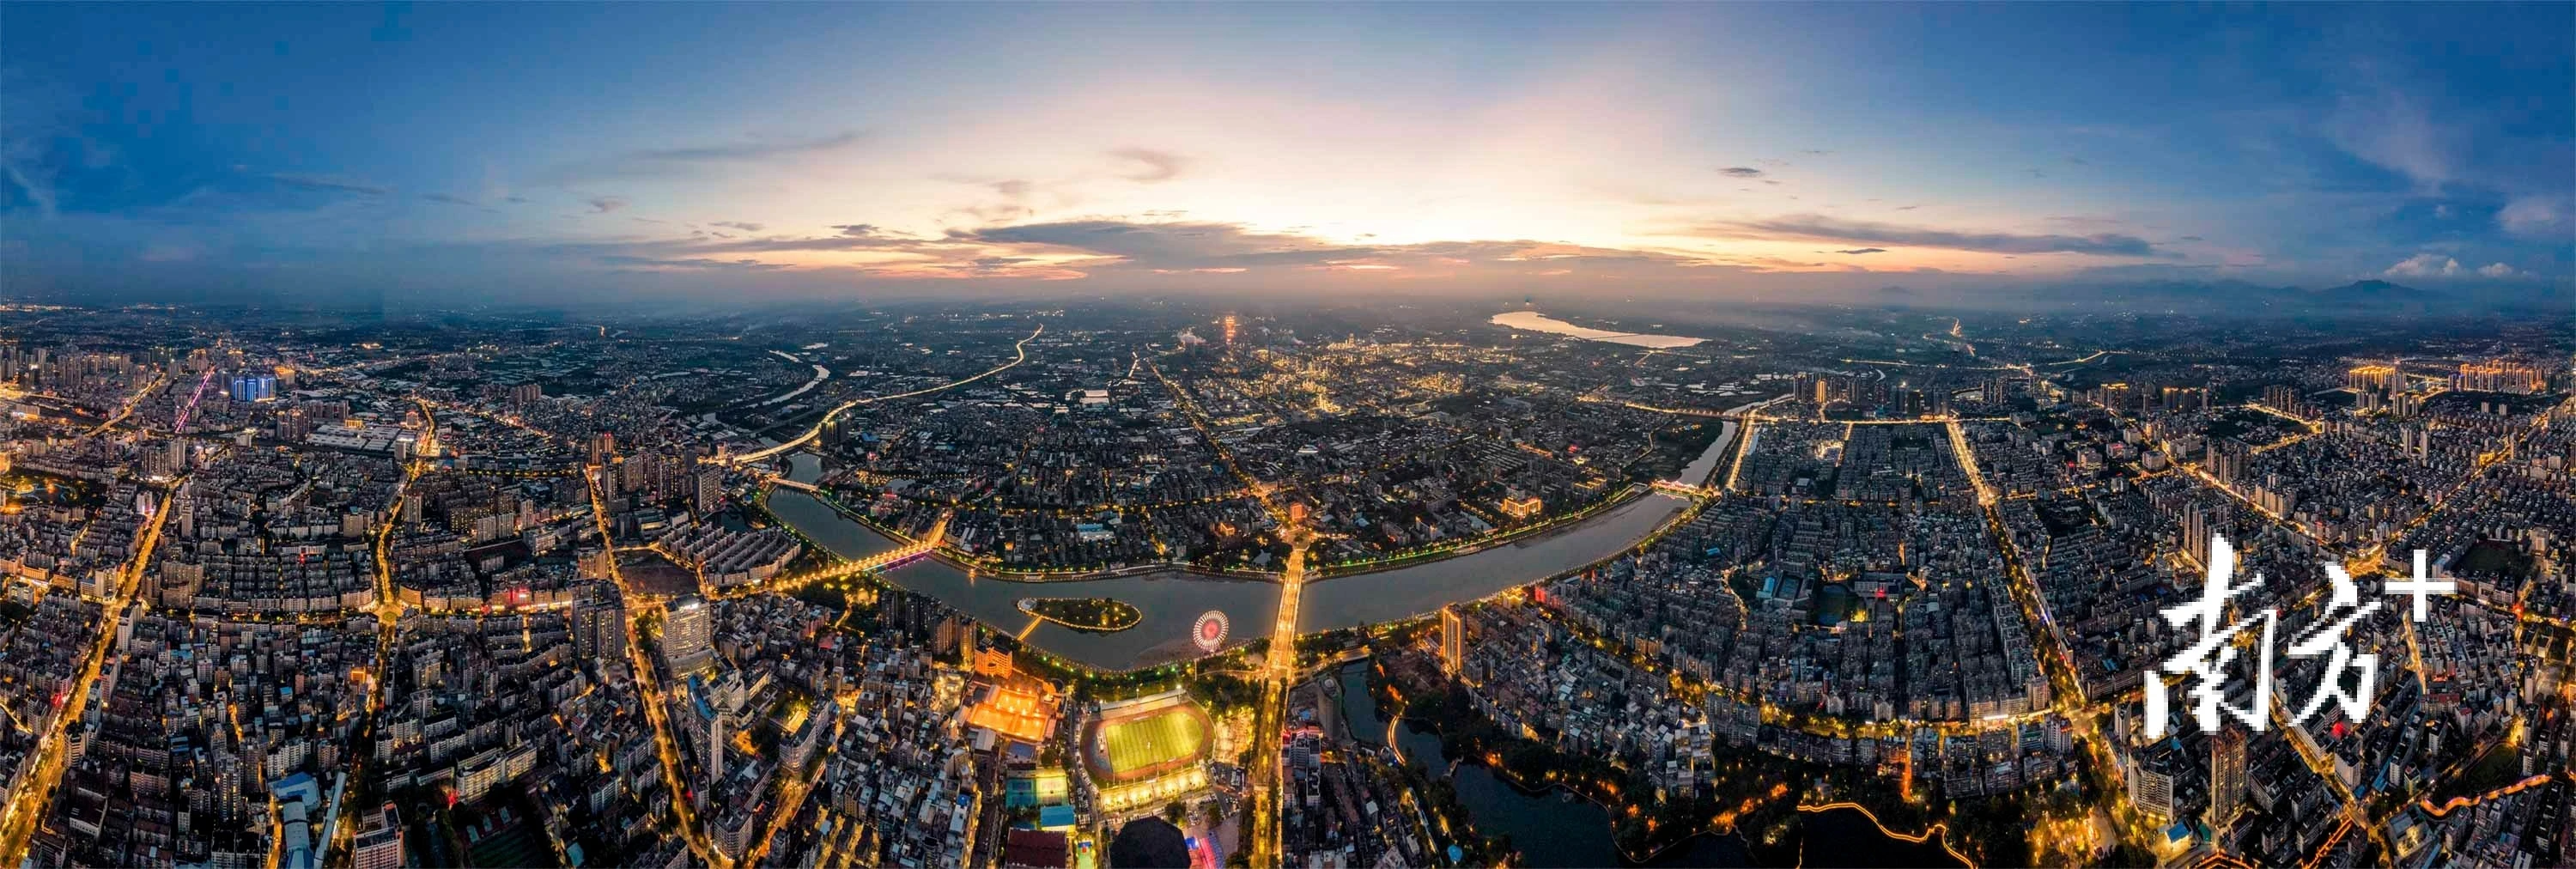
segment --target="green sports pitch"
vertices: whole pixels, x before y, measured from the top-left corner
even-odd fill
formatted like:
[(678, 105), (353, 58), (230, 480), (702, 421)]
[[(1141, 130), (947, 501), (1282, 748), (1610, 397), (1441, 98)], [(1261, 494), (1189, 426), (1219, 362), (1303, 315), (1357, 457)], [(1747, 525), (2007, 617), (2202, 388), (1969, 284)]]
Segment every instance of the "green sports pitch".
[(1095, 774), (1114, 781), (1132, 780), (1158, 775), (1202, 758), (1206, 753), (1212, 728), (1208, 718), (1193, 705), (1180, 703), (1128, 716), (1115, 717), (1096, 723), (1087, 753)]

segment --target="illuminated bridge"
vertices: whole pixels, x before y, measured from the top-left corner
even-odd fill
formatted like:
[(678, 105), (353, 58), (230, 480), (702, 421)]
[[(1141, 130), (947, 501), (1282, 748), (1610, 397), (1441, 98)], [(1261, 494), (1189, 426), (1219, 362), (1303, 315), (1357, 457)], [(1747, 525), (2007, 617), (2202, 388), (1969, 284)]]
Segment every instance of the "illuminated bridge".
[(953, 515), (953, 511), (943, 513), (930, 529), (921, 537), (898, 548), (857, 560), (844, 563), (791, 578), (782, 578), (771, 584), (775, 587), (794, 587), (813, 582), (890, 569), (931, 553), (944, 541), (945, 528)]

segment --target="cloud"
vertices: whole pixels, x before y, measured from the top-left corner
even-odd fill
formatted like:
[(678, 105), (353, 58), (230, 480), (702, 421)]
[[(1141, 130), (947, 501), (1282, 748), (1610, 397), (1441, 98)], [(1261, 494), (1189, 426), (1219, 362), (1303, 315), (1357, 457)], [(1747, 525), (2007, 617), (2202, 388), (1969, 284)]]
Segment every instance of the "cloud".
[(424, 200), (458, 205), (475, 206), (480, 204), (466, 198), (446, 193), (430, 193), (422, 195)]
[(2367, 94), (2348, 94), (2342, 98), (2323, 126), (2327, 140), (2360, 160), (2403, 175), (2427, 189), (2458, 178), (2459, 147), (2455, 128), (2433, 121), (2422, 102), (2395, 90), (2383, 89)]
[(724, 260), (705, 258), (685, 258), (673, 259), (626, 255), (606, 255), (597, 258), (603, 264), (623, 267), (653, 269), (744, 270), (767, 270), (784, 267), (747, 258)]
[(556, 166), (540, 176), (547, 183), (566, 184), (584, 181), (671, 177), (696, 174), (717, 166), (758, 164), (810, 154), (838, 151), (860, 144), (865, 137), (858, 131), (845, 131), (816, 139), (762, 139), (740, 142), (656, 149), (644, 149)]
[(1921, 207), (1920, 205), (1907, 205), (1898, 207), (1893, 210), (1902, 211), (1908, 211), (1915, 210)]
[(2536, 195), (2513, 199), (2497, 212), (2496, 219), (2499, 227), (2510, 233), (2526, 236), (2538, 236), (2563, 235), (2568, 216), (2567, 210), (2556, 197)]
[(1181, 155), (1138, 147), (1127, 147), (1110, 151), (1109, 156), (1126, 163), (1133, 164), (1120, 173), (1120, 177), (1143, 183), (1153, 183), (1176, 178), (1190, 161)]
[(2438, 204), (2434, 211), (2434, 216), (2438, 219), (2448, 220), (2455, 216), (2455, 211), (2451, 205), (2447, 204)]
[(2462, 270), (2457, 260), (2433, 253), (2421, 253), (2399, 262), (2383, 271), (2384, 275), (2402, 277), (2438, 277), (2457, 276)]
[(1374, 256), (1378, 248), (1327, 244), (1310, 236), (1252, 231), (1235, 224), (1199, 222), (1143, 223), (1096, 219), (988, 228), (951, 233), (952, 237), (990, 243), (1055, 247), (1118, 258), (1149, 268), (1193, 268), (1264, 265), (1312, 265)]
[(2491, 279), (2503, 279), (2525, 276), (2522, 272), (2503, 262), (2497, 262), (2472, 270), (2464, 268), (2456, 259), (2435, 253), (2420, 253), (2390, 267), (2383, 272), (2386, 276), (2417, 278), (2458, 278), (2472, 274)]
[(1887, 252), (1884, 248), (1871, 248), (1865, 248), (1837, 250), (1836, 253), (1848, 255), (1857, 255)]
[(606, 213), (615, 211), (624, 207), (629, 203), (624, 198), (612, 196), (591, 197), (587, 202), (594, 209), (594, 213)]
[(2109, 233), (2080, 236), (1965, 232), (1864, 221), (1845, 220), (1807, 213), (1763, 220), (1716, 222), (1696, 227), (1691, 234), (1719, 238), (1773, 239), (1933, 248), (1996, 253), (2074, 253), (2095, 255), (2175, 258), (2172, 254), (2156, 250), (2151, 243), (2133, 236)]
[(2199, 242), (2207, 240), (2204, 237), (2195, 235), (2180, 236), (2181, 241)]
[(389, 187), (325, 176), (290, 173), (272, 173), (267, 176), (270, 180), (294, 188), (323, 192), (351, 193), (368, 196), (382, 196), (391, 192)]
[(758, 232), (765, 228), (765, 224), (737, 221), (719, 221), (709, 224), (713, 226), (736, 229), (748, 232)]
[[(988, 186), (998, 194), (1014, 200), (1025, 198), (1030, 191), (1032, 186), (1030, 181), (1019, 179), (1009, 179), (990, 183)], [(1178, 171), (1176, 166), (1173, 171)]]
[(1741, 178), (1756, 178), (1761, 177), (1765, 174), (1763, 170), (1757, 168), (1741, 166), (1736, 166), (1717, 170), (1722, 174), (1732, 177)]
[(524, 204), (530, 201), (526, 198), (517, 196), (504, 197), (504, 201), (515, 204)]

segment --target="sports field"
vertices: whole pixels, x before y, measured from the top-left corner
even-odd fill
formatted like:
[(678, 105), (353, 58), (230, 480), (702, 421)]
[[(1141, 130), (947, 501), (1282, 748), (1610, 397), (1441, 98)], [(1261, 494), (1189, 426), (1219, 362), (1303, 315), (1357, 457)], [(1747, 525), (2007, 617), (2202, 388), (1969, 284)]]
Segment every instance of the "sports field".
[(1207, 751), (1212, 729), (1208, 718), (1195, 705), (1185, 701), (1108, 719), (1095, 723), (1086, 753), (1096, 775), (1112, 781), (1127, 781), (1153, 776), (1201, 759)]

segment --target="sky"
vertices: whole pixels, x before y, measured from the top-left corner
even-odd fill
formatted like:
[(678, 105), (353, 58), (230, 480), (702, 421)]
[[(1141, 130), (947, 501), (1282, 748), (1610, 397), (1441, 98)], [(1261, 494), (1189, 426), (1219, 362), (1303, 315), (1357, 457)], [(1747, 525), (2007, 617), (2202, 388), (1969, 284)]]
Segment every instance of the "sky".
[(2140, 6), (2089, 4), (1291, 5), (706, 4), (14, 5), (0, 16), (0, 295), (102, 300), (339, 294), (529, 302), (679, 298), (731, 301), (1230, 293), (1256, 296), (1426, 294), (1800, 299), (1904, 286), (1986, 293), (2180, 279), (2326, 287), (2371, 277), (2462, 294), (2576, 294), (2576, 5)]

